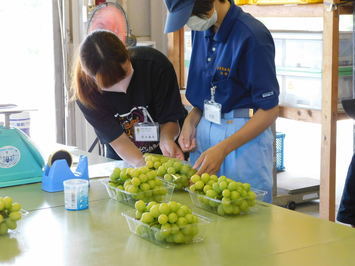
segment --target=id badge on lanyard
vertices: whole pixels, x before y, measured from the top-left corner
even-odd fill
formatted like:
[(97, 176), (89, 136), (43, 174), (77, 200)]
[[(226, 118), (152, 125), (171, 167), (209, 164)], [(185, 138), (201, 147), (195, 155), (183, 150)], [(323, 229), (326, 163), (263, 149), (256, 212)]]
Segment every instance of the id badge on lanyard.
[[(134, 137), (135, 141), (140, 142), (155, 142), (159, 141), (159, 124), (154, 122), (148, 111), (144, 107), (143, 111), (144, 115), (144, 122), (138, 123), (134, 125)], [(150, 121), (149, 123), (147, 117), (148, 117)]]
[(221, 124), (221, 113), (222, 107), (220, 103), (215, 102), (215, 96), (214, 98), (216, 86), (212, 86), (211, 89), (211, 99), (209, 100), (205, 100), (204, 103), (204, 118), (209, 121), (217, 124)]

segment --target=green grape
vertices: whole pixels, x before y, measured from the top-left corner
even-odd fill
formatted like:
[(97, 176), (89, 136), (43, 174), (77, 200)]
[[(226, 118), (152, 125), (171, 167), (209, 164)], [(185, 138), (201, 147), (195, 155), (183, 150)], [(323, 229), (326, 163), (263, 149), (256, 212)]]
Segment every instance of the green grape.
[(177, 243), (183, 243), (185, 242), (185, 238), (183, 234), (180, 232), (179, 232), (175, 234), (174, 237), (174, 242)]
[(137, 187), (133, 185), (129, 185), (126, 189), (127, 192), (134, 194), (138, 192), (138, 188)]
[(217, 209), (217, 213), (222, 216), (226, 215), (225, 214), (224, 209), (222, 204), (220, 204)]
[(195, 184), (196, 191), (197, 190), (202, 190), (204, 186), (204, 185), (203, 181), (197, 181)]
[(7, 223), (0, 223), (0, 235), (3, 235), (7, 233), (8, 232), (8, 228), (6, 224)]
[(206, 192), (206, 196), (210, 198), (214, 198), (213, 199), (217, 197), (217, 195), (216, 191), (215, 191), (211, 189)]
[(163, 176), (166, 174), (167, 170), (164, 166), (160, 166), (157, 170), (157, 175), (162, 177)]
[(219, 183), (219, 187), (221, 191), (222, 191), (227, 188), (227, 182), (226, 181), (222, 181)]
[(140, 185), (140, 189), (143, 191), (147, 191), (150, 190), (150, 187), (148, 183), (144, 183)]
[(211, 186), (212, 187), (214, 183), (215, 183), (217, 182), (213, 180), (209, 180), (207, 183), (207, 185)]
[(233, 209), (232, 214), (236, 215), (240, 214), (240, 208), (237, 206), (233, 206)]
[(231, 194), (231, 199), (234, 200), (241, 198), (240, 197), (240, 193), (237, 191), (232, 191)]
[(4, 198), (3, 196), (3, 201), (6, 209), (10, 210), (12, 205), (12, 198), (7, 196), (5, 196)]
[(232, 182), (228, 184), (228, 188), (230, 191), (234, 191), (237, 190), (238, 185), (237, 184), (237, 183), (233, 181), (234, 182)]
[(171, 212), (176, 212), (179, 208), (178, 204), (176, 204), (178, 203), (174, 201), (170, 201), (168, 204), (169, 208), (170, 208)]
[(144, 223), (148, 224), (152, 223), (154, 219), (152, 215), (150, 213), (146, 212), (142, 214), (141, 221)]
[(151, 180), (155, 179), (157, 175), (157, 171), (155, 170), (151, 170), (151, 171), (147, 173), (148, 180)]
[(154, 189), (156, 187), (156, 183), (155, 180), (149, 180), (148, 183), (151, 189)]
[(200, 181), (200, 176), (198, 175), (193, 175), (190, 179), (193, 184), (194, 182), (194, 184), (199, 181)]
[(155, 181), (155, 185), (158, 186), (163, 186), (163, 182), (158, 178), (156, 178)]
[(5, 208), (5, 203), (3, 199), (4, 198), (0, 198), (0, 211), (4, 210)]
[(7, 225), (8, 229), (12, 230), (16, 229), (17, 226), (16, 221), (10, 220), (12, 219), (7, 218), (6, 220), (5, 218), (6, 227)]
[(137, 188), (141, 183), (141, 182), (139, 178), (138, 177), (134, 177), (131, 181), (132, 185), (136, 186)]
[(173, 167), (174, 163), (174, 161), (172, 160), (168, 160), (165, 164), (166, 168), (169, 169), (167, 168)]
[(149, 168), (153, 168), (154, 166), (154, 162), (150, 160), (148, 161), (146, 161), (146, 166)]
[(170, 223), (172, 224), (177, 222), (178, 218), (177, 214), (175, 212), (171, 212), (168, 216), (169, 223)]
[(191, 185), (189, 188), (190, 191), (195, 192), (196, 190), (196, 186), (195, 185)]
[(253, 200), (249, 200), (251, 199), (247, 200), (249, 207), (252, 207), (256, 205), (256, 200), (255, 199)]
[(140, 225), (138, 226), (137, 226), (136, 230), (136, 234), (137, 234), (143, 237), (147, 235), (147, 229), (144, 225)]
[(186, 225), (188, 224), (186, 223), (188, 223), (186, 218), (184, 217), (179, 217), (177, 223), (180, 227), (182, 227)]
[(155, 232), (154, 236), (157, 241), (161, 241), (160, 242), (165, 240), (165, 236), (164, 236), (163, 232), (157, 231), (159, 232)]
[(176, 171), (174, 167), (170, 167), (168, 168), (167, 169), (167, 173), (172, 175), (176, 173)]
[(255, 198), (257, 197), (255, 192), (253, 191), (249, 191), (247, 196), (248, 198), (248, 199), (253, 200), (257, 199)]
[(157, 169), (161, 166), (161, 163), (159, 161), (155, 161), (154, 164), (154, 168)]
[(159, 209), (159, 205), (158, 204), (153, 206), (152, 206), (149, 211), (150, 214), (155, 218), (159, 217), (160, 213)]
[(175, 168), (176, 172), (178, 172), (182, 169), (183, 165), (181, 162), (176, 161), (176, 162), (173, 163), (173, 167)]
[(210, 177), (208, 173), (205, 173), (201, 175), (201, 181), (203, 181), (206, 185), (210, 179)]
[(241, 211), (243, 212), (247, 212), (249, 208), (249, 206), (246, 200), (242, 200), (239, 206)]
[(151, 203), (150, 201), (146, 207), (146, 211), (149, 211), (150, 210), (152, 206), (159, 204), (158, 203), (154, 201), (151, 201)]
[(232, 205), (228, 205), (222, 204), (224, 212), (227, 214), (232, 214), (233, 210), (233, 206)]
[(144, 201), (140, 200), (138, 201), (136, 201), (135, 204), (135, 209), (141, 212), (145, 212), (144, 211), (146, 207), (146, 205)]
[(230, 205), (231, 204), (231, 200), (228, 198), (223, 197), (221, 201), (223, 205)]
[(171, 225), (167, 223), (161, 226), (161, 232), (164, 237), (166, 237), (170, 235), (171, 233)]
[(242, 184), (243, 188), (247, 191), (250, 191), (250, 187), (251, 187), (249, 183), (244, 183)]
[(220, 176), (218, 180), (218, 182), (222, 182), (222, 181), (226, 182), (227, 181), (227, 177), (225, 176)]
[(143, 173), (139, 175), (139, 180), (140, 178), (141, 183), (144, 183), (148, 181), (148, 177), (147, 174)]
[(175, 234), (179, 232), (179, 228), (177, 224), (172, 224), (171, 227), (171, 234)]
[(218, 177), (215, 175), (211, 175), (210, 178), (210, 180), (217, 182), (218, 181)]
[(213, 190), (218, 194), (219, 194), (221, 190), (218, 183), (214, 183), (212, 186)]
[(169, 220), (167, 215), (165, 214), (160, 214), (158, 218), (158, 222), (162, 225), (167, 223), (168, 221)]
[(226, 189), (222, 191), (222, 196), (228, 198), (232, 197), (231, 196), (231, 191), (227, 189)]
[(173, 181), (173, 177), (169, 174), (165, 174), (164, 176), (164, 180), (169, 181), (167, 182), (172, 182)]
[(143, 213), (141, 211), (137, 210), (136, 210), (135, 214), (135, 218), (137, 219), (141, 219)]
[(184, 217), (186, 213), (185, 214), (185, 209), (180, 207), (177, 211), (176, 214), (180, 217)]
[(188, 174), (190, 169), (191, 168), (187, 165), (182, 165), (181, 170), (180, 168), (180, 173), (184, 174)]
[(191, 209), (187, 206), (185, 205), (183, 205), (179, 208), (182, 209), (185, 213), (186, 214), (192, 213)]
[(170, 212), (170, 208), (168, 204), (166, 203), (161, 203), (159, 206), (159, 210), (161, 214), (163, 214), (168, 215)]
[(240, 193), (241, 197), (244, 199), (246, 199), (248, 195), (248, 192), (246, 190), (242, 190)]
[(189, 213), (185, 215), (185, 217), (187, 221), (189, 224), (193, 223), (194, 219), (193, 217), (194, 215), (190, 213)]

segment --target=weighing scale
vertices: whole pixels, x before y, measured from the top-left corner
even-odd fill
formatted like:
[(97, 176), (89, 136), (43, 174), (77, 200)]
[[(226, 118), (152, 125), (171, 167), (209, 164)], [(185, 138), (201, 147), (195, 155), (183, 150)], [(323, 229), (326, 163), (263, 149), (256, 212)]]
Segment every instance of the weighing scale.
[(4, 187), (29, 183), (40, 182), (42, 177), (42, 168), (44, 165), (44, 161), (42, 156), (38, 150), (31, 141), (30, 138), (17, 128), (7, 128), (0, 125), (0, 187)]

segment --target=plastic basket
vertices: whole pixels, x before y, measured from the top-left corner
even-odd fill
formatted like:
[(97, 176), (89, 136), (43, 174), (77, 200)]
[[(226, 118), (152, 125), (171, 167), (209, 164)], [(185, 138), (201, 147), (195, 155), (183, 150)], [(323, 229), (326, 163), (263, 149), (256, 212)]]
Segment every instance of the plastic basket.
[[(246, 214), (252, 211), (256, 211), (258, 208), (258, 203), (252, 206), (248, 206), (248, 198), (242, 198), (237, 199), (232, 202), (227, 206), (221, 202), (222, 200), (212, 198), (205, 195), (194, 192), (188, 189), (185, 189), (189, 192), (191, 200), (195, 206), (221, 216), (233, 216)], [(267, 193), (268, 192), (252, 188), (250, 189), (255, 192), (257, 197), (256, 198), (257, 201), (262, 201)], [(231, 209), (231, 212), (227, 211), (227, 207)], [(234, 210), (237, 209), (237, 211)]]
[(276, 135), (276, 168), (278, 172), (283, 171), (285, 170), (284, 161), (284, 142), (285, 134), (283, 133), (277, 132)]
[(134, 207), (136, 201), (141, 200), (148, 202), (152, 201), (161, 202), (166, 202), (170, 201), (175, 185), (171, 183), (163, 181), (162, 182), (165, 189), (165, 193), (161, 193), (162, 191), (155, 189), (142, 192), (135, 193), (131, 193), (112, 186), (109, 183), (109, 179), (105, 179), (101, 181), (105, 186), (110, 198), (118, 201), (128, 205)]
[(188, 224), (184, 226), (179, 227), (177, 232), (175, 234), (181, 233), (184, 235), (191, 230), (195, 230), (195, 235), (192, 239), (186, 240), (180, 243), (168, 242), (166, 238), (161, 235), (162, 231), (159, 228), (146, 224), (135, 218), (135, 210), (129, 210), (121, 214), (126, 218), (126, 219), (130, 232), (137, 235), (142, 238), (151, 242), (157, 245), (167, 248), (178, 245), (185, 244), (198, 243), (203, 241), (206, 235), (207, 231), (207, 226), (213, 221), (208, 218), (193, 212), (193, 214), (197, 216), (199, 220), (197, 224)]

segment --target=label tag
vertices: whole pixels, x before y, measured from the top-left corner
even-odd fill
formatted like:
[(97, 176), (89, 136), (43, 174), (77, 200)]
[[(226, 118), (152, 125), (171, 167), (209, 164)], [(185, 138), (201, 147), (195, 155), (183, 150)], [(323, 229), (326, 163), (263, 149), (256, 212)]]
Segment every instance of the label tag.
[(221, 110), (222, 108), (220, 103), (209, 101), (205, 101), (204, 106), (204, 115), (205, 119), (209, 121), (217, 124), (221, 124)]
[(134, 127), (134, 135), (135, 141), (140, 142), (155, 142), (159, 141), (159, 124), (157, 123), (146, 122), (144, 123), (137, 123)]

